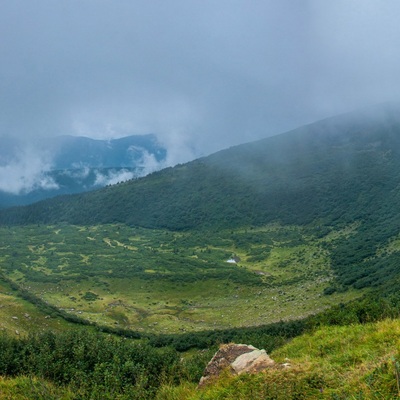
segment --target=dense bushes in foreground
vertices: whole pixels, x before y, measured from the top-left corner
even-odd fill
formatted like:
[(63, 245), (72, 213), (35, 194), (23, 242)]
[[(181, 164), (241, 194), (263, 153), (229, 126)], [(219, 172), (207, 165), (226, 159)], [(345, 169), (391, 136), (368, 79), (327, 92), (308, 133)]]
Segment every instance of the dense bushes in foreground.
[(53, 382), (58, 385), (67, 385), (73, 388), (78, 398), (90, 398), (115, 399), (119, 398), (140, 399), (151, 398), (163, 380), (170, 380), (180, 376), (180, 356), (175, 350), (168, 348), (156, 349), (144, 343), (81, 330), (57, 334), (47, 332), (18, 339), (2, 334), (0, 338), (0, 374), (8, 376), (29, 375), (40, 377)]

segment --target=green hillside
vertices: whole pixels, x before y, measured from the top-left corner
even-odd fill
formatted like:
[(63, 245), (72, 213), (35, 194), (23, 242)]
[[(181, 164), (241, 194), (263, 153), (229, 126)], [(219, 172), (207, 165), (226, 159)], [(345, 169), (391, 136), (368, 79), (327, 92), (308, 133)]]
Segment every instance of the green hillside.
[(223, 399), (227, 400), (246, 399), (273, 399), (277, 400), (314, 399), (398, 399), (400, 395), (400, 320), (385, 320), (378, 323), (340, 327), (325, 327), (314, 332), (296, 338), (290, 343), (274, 351), (269, 355), (279, 363), (289, 362), (291, 367), (285, 370), (273, 369), (254, 375), (242, 375), (233, 377), (228, 374), (213, 384), (201, 390), (196, 390), (196, 384), (184, 383), (179, 386), (167, 385), (163, 386), (157, 399), (172, 400), (206, 400)]

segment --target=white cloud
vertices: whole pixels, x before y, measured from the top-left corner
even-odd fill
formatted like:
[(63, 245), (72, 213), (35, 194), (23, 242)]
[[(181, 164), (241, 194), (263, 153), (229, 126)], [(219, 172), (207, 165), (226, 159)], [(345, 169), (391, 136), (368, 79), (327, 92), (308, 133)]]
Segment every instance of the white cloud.
[(72, 164), (73, 169), (69, 170), (64, 170), (62, 173), (66, 176), (79, 180), (83, 180), (87, 178), (89, 176), (90, 170), (89, 166), (85, 165), (81, 163), (77, 164), (77, 163)]
[(37, 189), (49, 190), (58, 188), (57, 184), (47, 173), (51, 168), (51, 164), (45, 161), (45, 156), (32, 149), (24, 148), (26, 149), (20, 151), (7, 165), (0, 166), (0, 190), (9, 193), (17, 195), (27, 193)]
[(137, 150), (142, 153), (140, 160), (135, 160), (136, 167), (135, 171), (124, 169), (116, 171), (117, 170), (108, 170), (107, 172), (95, 171), (95, 175), (96, 177), (94, 185), (97, 186), (103, 186), (116, 184), (122, 182), (136, 178), (145, 176), (151, 173), (161, 169), (167, 166), (167, 160), (162, 161), (158, 161), (155, 156), (144, 149), (132, 146), (129, 150), (133, 151)]
[(101, 186), (111, 185), (126, 181), (132, 179), (136, 177), (134, 172), (127, 170), (123, 169), (125, 170), (113, 171), (108, 171), (108, 173), (101, 173), (100, 171), (96, 171), (95, 173), (96, 177), (94, 185)]
[[(167, 160), (158, 161), (155, 155), (149, 152), (144, 148), (135, 146), (131, 146), (127, 149), (132, 155), (132, 164), (136, 166), (137, 169), (136, 176), (139, 177), (145, 176), (151, 173), (166, 167), (170, 165)], [(136, 153), (142, 154), (141, 155), (140, 159), (136, 159), (134, 155)]]

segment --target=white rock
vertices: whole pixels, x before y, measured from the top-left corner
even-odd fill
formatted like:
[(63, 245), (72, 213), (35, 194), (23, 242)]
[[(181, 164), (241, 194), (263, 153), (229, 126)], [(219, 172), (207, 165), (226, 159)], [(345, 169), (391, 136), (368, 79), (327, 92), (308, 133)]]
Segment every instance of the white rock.
[(266, 354), (265, 350), (254, 350), (251, 352), (243, 354), (236, 358), (236, 360), (230, 365), (237, 374), (241, 374), (247, 372), (256, 372), (262, 370), (271, 366), (275, 364), (273, 360)]

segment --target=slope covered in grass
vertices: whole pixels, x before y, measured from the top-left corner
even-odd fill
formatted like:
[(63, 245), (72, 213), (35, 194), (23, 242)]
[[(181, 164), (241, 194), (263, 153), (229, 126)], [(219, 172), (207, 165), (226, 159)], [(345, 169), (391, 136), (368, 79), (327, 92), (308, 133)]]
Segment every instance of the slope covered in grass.
[(25, 335), (31, 332), (38, 332), (50, 329), (54, 331), (62, 331), (70, 329), (73, 325), (68, 323), (62, 318), (56, 316), (50, 317), (49, 313), (53, 311), (48, 308), (42, 309), (41, 308), (18, 295), (16, 289), (0, 276), (0, 332), (8, 332), (15, 336)]
[(35, 377), (22, 376), (20, 377), (10, 378), (0, 377), (0, 398), (3, 400), (34, 400), (43, 399), (50, 400), (71, 400), (76, 399), (76, 393), (69, 389), (64, 387), (59, 387), (43, 379), (39, 379)]
[(295, 399), (394, 399), (400, 397), (400, 320), (385, 320), (373, 324), (323, 327), (315, 332), (295, 338), (288, 344), (272, 352), (271, 357), (276, 361), (282, 363), (290, 361), (291, 367), (285, 370), (279, 369), (272, 369), (256, 375), (242, 375), (234, 378), (227, 374), (220, 380), (202, 390), (196, 390), (195, 385), (186, 383), (179, 386), (165, 385), (157, 398), (165, 400), (194, 399), (210, 400), (219, 399), (280, 399), (284, 400)]

